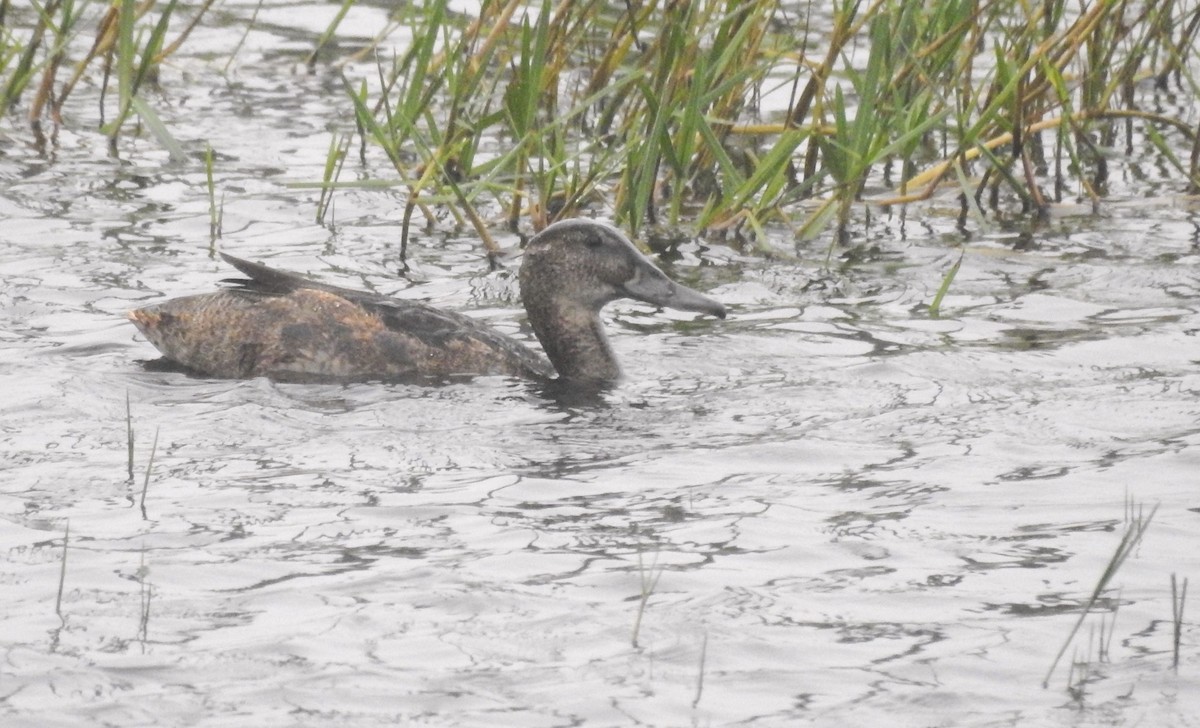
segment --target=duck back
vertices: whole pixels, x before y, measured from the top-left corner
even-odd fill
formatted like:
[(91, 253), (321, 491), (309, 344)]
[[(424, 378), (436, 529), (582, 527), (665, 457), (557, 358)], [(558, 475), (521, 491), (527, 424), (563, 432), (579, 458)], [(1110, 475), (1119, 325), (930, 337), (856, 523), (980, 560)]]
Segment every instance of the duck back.
[(228, 256), (224, 257), (251, 277), (219, 292), (178, 298), (130, 312), (129, 317), (166, 358), (208, 376), (239, 378), (264, 376), (283, 381), (341, 381), (422, 379), (492, 374), (540, 378), (553, 374), (549, 363), (518, 342), (469, 317), (418, 303), (326, 285)]

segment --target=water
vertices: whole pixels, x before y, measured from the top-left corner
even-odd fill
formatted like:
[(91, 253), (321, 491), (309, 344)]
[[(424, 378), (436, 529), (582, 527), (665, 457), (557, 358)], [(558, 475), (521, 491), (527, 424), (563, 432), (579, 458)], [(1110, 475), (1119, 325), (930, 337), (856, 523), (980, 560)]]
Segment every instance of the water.
[[(991, 222), (963, 231), (935, 209), (876, 217), (855, 242), (866, 259), (839, 272), (821, 272), (827, 240), (802, 248), (798, 262), (765, 261), (717, 241), (683, 243), (668, 270), (731, 306), (725, 322), (625, 303), (610, 307), (609, 331), (629, 377), (598, 402), (558, 398), (539, 386), (494, 377), (434, 388), (394, 385), (313, 386), (199, 379), (143, 367), (155, 354), (121, 314), (146, 302), (209, 289), (231, 271), (209, 254), (207, 198), (199, 162), (173, 166), (151, 140), (125, 141), (122, 160), (109, 159), (81, 104), (47, 156), (31, 148), (18, 114), (0, 121), (0, 500), (0, 713), (6, 726), (643, 725), (1194, 725), (1200, 708), (1196, 630), (1186, 611), (1178, 673), (1172, 670), (1171, 574), (1195, 578), (1200, 412), (1197, 213), (1185, 202), (1106, 204), (1102, 215), (1065, 214), (1042, 224)], [(286, 183), (319, 179), (331, 125), (347, 118), (336, 77), (293, 73), (314, 23), (278, 14), (252, 36), (232, 76), (223, 79), (199, 51), (168, 68), (158, 109), (190, 151), (212, 143), (225, 210), (224, 250), (336, 281), (467, 310), (526, 340), (511, 271), (489, 272), (471, 235), (446, 228), (417, 236), (411, 282), (397, 278), (400, 198), (385, 191), (339, 192), (333, 229), (312, 224), (315, 195)], [(1043, 689), (1041, 683), (1129, 524), (1129, 503), (1156, 512), (1151, 526)], [(936, 321), (924, 309), (963, 244), (963, 267)], [(127, 474), (126, 398), (135, 426), (134, 478)], [(71, 527), (59, 612), (56, 606), (67, 522)]]

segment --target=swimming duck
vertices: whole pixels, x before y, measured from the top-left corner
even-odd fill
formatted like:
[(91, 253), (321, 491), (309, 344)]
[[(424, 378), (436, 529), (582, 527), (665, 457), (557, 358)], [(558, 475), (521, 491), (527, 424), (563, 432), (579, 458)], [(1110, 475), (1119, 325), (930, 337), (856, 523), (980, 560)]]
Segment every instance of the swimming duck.
[(593, 220), (577, 219), (554, 223), (528, 241), (519, 275), (520, 292), (531, 325), (549, 360), (517, 341), (468, 316), (416, 302), (332, 286), (221, 253), (223, 258), (248, 277), (216, 292), (178, 298), (129, 312), (127, 316), (166, 358), (204, 375), (228, 378), (266, 377), (283, 381), (406, 380), (492, 374), (544, 379), (557, 375), (562, 379), (601, 382), (617, 380), (621, 373), (603, 330), (598, 311), (612, 300), (630, 298), (661, 306), (725, 317), (723, 304), (669, 279), (617, 229)]

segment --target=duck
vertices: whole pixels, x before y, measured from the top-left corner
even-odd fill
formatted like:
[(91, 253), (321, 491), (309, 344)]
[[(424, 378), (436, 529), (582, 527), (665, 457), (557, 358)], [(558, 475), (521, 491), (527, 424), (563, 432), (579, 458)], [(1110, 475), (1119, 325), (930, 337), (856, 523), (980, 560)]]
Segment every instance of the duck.
[(531, 238), (525, 248), (519, 274), (519, 289), (530, 325), (545, 355), (469, 316), (419, 302), (334, 286), (223, 253), (221, 257), (247, 278), (221, 281), (229, 285), (213, 292), (176, 298), (127, 312), (127, 317), (167, 360), (201, 376), (241, 379), (263, 377), (283, 382), (428, 381), (496, 374), (527, 379), (611, 383), (621, 378), (621, 370), (604, 331), (599, 311), (609, 303), (624, 297), (658, 306), (726, 318), (726, 309), (719, 301), (670, 279), (615, 226), (580, 217), (553, 223)]

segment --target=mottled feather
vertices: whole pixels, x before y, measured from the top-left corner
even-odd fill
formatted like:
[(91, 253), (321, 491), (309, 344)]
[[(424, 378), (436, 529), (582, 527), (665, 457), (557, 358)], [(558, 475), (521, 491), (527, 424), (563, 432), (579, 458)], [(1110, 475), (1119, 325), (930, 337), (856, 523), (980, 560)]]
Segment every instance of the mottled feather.
[(131, 312), (130, 317), (161, 352), (184, 366), (213, 376), (239, 378), (266, 376), (279, 380), (393, 380), (464, 375), (495, 374), (528, 377), (549, 377), (554, 373), (548, 362), (520, 343), (463, 314), (437, 309), (422, 303), (328, 285), (230, 256), (222, 256), (250, 278), (226, 281), (234, 286), (214, 293), (179, 298)]

